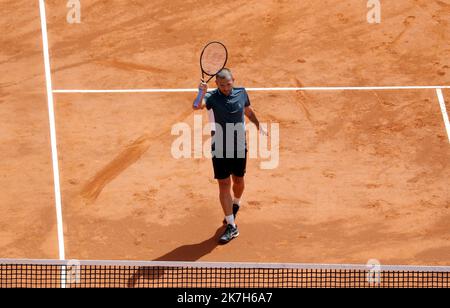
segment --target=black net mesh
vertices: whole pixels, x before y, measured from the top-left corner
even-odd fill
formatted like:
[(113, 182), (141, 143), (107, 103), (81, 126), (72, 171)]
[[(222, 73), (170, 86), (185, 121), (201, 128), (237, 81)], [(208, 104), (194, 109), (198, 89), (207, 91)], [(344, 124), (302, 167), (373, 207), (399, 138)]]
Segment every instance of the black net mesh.
[(258, 268), (257, 264), (253, 267), (209, 267), (171, 266), (168, 262), (167, 266), (96, 265), (84, 265), (70, 266), (59, 264), (0, 264), (0, 287), (5, 288), (158, 288), (334, 288), (338, 287), (355, 288), (449, 288), (449, 271), (445, 270), (439, 271), (418, 268), (414, 270), (382, 270), (376, 273), (361, 269), (294, 268)]

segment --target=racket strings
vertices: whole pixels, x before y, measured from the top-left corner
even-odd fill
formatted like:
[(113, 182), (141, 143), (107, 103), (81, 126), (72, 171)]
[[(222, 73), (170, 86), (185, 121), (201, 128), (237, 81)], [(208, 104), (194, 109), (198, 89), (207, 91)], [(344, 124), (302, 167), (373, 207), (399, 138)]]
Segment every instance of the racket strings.
[(203, 53), (201, 61), (202, 69), (206, 74), (211, 76), (215, 75), (225, 66), (227, 59), (227, 51), (223, 45), (217, 43), (215, 44), (211, 44), (206, 47)]

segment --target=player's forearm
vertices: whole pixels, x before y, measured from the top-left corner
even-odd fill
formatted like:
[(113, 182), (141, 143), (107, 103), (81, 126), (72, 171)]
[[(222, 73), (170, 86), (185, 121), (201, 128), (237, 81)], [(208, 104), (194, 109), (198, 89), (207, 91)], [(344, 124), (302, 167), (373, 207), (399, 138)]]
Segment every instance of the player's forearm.
[(208, 91), (208, 87), (206, 83), (202, 81), (198, 87), (199, 91), (196, 98), (193, 103), (193, 109), (195, 110), (199, 110), (204, 108), (204, 104), (203, 104), (205, 96)]
[(256, 115), (253, 111), (248, 114), (248, 119), (254, 124), (255, 124), (258, 129), (260, 128), (260, 124), (258, 119), (257, 119)]
[(199, 102), (198, 106), (196, 106), (196, 98), (193, 102), (192, 106), (193, 110), (200, 110), (204, 108), (203, 99), (202, 97), (200, 104)]
[[(201, 95), (203, 96), (198, 97), (195, 99), (194, 100), (192, 106), (193, 110), (200, 110), (204, 108), (205, 106), (203, 102), (204, 102), (204, 100), (205, 94)], [(199, 100), (199, 101), (197, 104), (197, 100)]]

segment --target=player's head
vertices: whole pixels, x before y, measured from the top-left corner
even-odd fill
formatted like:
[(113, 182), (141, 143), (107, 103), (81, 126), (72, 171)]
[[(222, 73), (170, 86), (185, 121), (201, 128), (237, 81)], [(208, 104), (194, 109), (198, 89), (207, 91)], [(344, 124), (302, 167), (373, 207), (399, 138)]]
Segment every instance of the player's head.
[(220, 91), (225, 94), (227, 95), (231, 93), (234, 83), (234, 78), (230, 69), (226, 68), (223, 68), (216, 76), (216, 84)]

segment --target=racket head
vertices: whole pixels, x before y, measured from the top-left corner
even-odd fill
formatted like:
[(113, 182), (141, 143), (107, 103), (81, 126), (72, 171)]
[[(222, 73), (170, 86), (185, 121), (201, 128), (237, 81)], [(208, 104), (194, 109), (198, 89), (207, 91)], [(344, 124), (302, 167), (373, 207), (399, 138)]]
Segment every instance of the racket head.
[(214, 41), (207, 44), (204, 48), (201, 54), (200, 59), (200, 64), (202, 72), (203, 80), (205, 75), (210, 77), (207, 82), (210, 80), (216, 75), (226, 66), (228, 58), (228, 52), (226, 47), (222, 42)]

